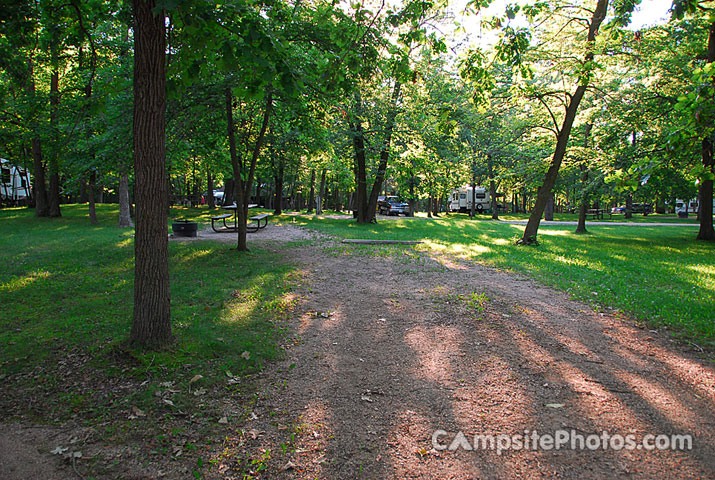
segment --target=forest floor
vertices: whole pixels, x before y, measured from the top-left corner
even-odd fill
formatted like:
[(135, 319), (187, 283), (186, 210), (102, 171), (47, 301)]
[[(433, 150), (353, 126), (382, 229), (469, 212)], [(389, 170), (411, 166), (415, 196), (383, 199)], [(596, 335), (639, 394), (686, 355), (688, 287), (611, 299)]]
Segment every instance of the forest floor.
[[(715, 474), (715, 372), (712, 354), (674, 340), (666, 334), (642, 327), (616, 312), (596, 311), (524, 276), (483, 266), (450, 255), (416, 251), (410, 247), (344, 245), (335, 239), (290, 225), (270, 226), (248, 238), (290, 258), (303, 273), (283, 358), (267, 366), (258, 377), (250, 410), (210, 453), (209, 467), (193, 475), (197, 478), (375, 479), (580, 478), (713, 478)], [(40, 448), (59, 429), (0, 426), (0, 472), (11, 472), (2, 478), (71, 478), (73, 471)], [(116, 466), (124, 478), (192, 478), (190, 472), (167, 465), (130, 463)], [(473, 440), (475, 435), (528, 435), (541, 434), (541, 448), (521, 448), (510, 438), (511, 448), (500, 452)], [(649, 450), (640, 445), (645, 435), (691, 435), (692, 449)], [(606, 431), (612, 436), (633, 436), (636, 449), (619, 449), (618, 437), (594, 448), (591, 436)], [(566, 444), (557, 449), (548, 447), (549, 436), (570, 435)], [(221, 398), (227, 409), (240, 410), (246, 398)], [(233, 243), (235, 235), (202, 232), (202, 236)], [(447, 449), (460, 431), (465, 435), (457, 450)], [(97, 444), (95, 452), (109, 446)]]

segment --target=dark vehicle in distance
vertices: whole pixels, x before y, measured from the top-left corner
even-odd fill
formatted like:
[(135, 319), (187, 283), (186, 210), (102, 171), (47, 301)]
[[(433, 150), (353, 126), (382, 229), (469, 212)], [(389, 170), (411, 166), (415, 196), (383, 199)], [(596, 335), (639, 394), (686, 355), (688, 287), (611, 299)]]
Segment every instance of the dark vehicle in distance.
[[(644, 216), (653, 213), (652, 205), (645, 203), (633, 203), (631, 209), (631, 213), (642, 213)], [(626, 206), (620, 206), (618, 207), (613, 207), (611, 211), (612, 214), (626, 214)]]
[(377, 208), (379, 213), (383, 215), (398, 215), (403, 214), (406, 216), (410, 216), (409, 204), (403, 201), (396, 196), (387, 196), (378, 198), (378, 204)]

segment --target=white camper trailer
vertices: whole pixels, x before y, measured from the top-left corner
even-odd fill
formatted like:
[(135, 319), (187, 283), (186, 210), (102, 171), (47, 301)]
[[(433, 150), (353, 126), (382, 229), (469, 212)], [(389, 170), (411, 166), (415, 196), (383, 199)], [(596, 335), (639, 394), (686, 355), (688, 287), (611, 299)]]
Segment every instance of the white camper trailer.
[[(472, 203), (472, 186), (465, 186), (454, 190), (451, 192), (449, 208), (451, 212), (459, 212), (466, 213), (471, 211)], [(482, 212), (489, 209), (491, 200), (488, 191), (485, 187), (477, 186), (474, 192), (475, 206), (476, 212)]]
[(0, 203), (5, 204), (16, 205), (15, 206), (26, 203), (30, 197), (31, 188), (30, 173), (23, 168), (12, 165), (7, 159), (0, 159)]
[[(673, 212), (682, 217), (687, 217), (689, 213), (692, 214), (697, 214), (699, 207), (699, 200), (697, 197), (689, 200), (676, 199), (676, 204)], [(715, 198), (713, 201), (713, 211), (715, 211)]]

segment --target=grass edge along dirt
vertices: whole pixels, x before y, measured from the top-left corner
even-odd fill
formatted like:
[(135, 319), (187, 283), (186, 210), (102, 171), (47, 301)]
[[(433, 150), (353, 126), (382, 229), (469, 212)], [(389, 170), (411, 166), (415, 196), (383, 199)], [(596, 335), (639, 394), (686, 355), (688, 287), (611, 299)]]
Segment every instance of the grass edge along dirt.
[(620, 310), (638, 321), (654, 327), (667, 327), (677, 336), (711, 347), (715, 345), (715, 245), (695, 240), (695, 228), (684, 226), (589, 226), (590, 235), (575, 235), (571, 225), (543, 225), (540, 230), (540, 245), (535, 247), (520, 247), (513, 245), (524, 229), (523, 225), (510, 225), (452, 215), (435, 219), (405, 218), (386, 219), (370, 225), (359, 225), (353, 220), (315, 218), (310, 216), (290, 217), (283, 220), (341, 238), (420, 240), (425, 242), (420, 248), (454, 254), (494, 267), (507, 269), (526, 274), (544, 284), (564, 291), (596, 308), (606, 307)]
[[(109, 375), (171, 380), (176, 388), (186, 390), (192, 377), (202, 375), (201, 387), (224, 382), (228, 375), (237, 378), (260, 370), (263, 364), (280, 355), (280, 343), (285, 334), (284, 325), (293, 303), (290, 291), (300, 280), (300, 272), (277, 253), (255, 248), (249, 253), (238, 253), (230, 245), (210, 241), (170, 242), (169, 250), (170, 260), (172, 324), (176, 342), (165, 350), (152, 353), (126, 348), (133, 306), (133, 230), (116, 228), (117, 208), (113, 205), (98, 205), (99, 226), (89, 226), (85, 205), (63, 205), (63, 217), (58, 219), (36, 219), (28, 209), (9, 209), (0, 211), (0, 246), (7, 259), (0, 275), (0, 346), (0, 373), (2, 377), (51, 365), (68, 352), (78, 352), (91, 356), (93, 370)], [(46, 394), (53, 395), (52, 386), (62, 379), (53, 378), (40, 382), (30, 382), (22, 387), (47, 390)]]

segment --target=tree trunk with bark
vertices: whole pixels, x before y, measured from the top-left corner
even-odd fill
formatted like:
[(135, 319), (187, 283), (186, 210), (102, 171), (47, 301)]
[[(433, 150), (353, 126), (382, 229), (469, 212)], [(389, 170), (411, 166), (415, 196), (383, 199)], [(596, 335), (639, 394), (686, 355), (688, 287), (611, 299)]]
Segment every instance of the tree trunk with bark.
[(323, 168), (321, 174), (320, 186), (319, 190), (318, 203), (316, 209), (317, 214), (323, 214), (323, 208), (325, 201), (326, 179), (327, 169)]
[[(713, 187), (713, 179), (701, 181), (700, 194), (700, 226), (697, 238), (698, 240), (715, 241), (715, 232), (713, 222), (713, 200), (714, 196)], [(711, 175), (715, 174), (715, 163), (713, 157), (713, 142), (708, 138), (702, 141), (702, 161), (705, 168), (705, 172)], [(711, 35), (713, 34), (711, 28)]]
[(544, 212), (544, 220), (549, 221), (553, 221), (554, 217), (555, 203), (554, 193), (552, 191), (547, 200)]
[(631, 193), (629, 193), (626, 198), (624, 219), (632, 219), (633, 202), (633, 198)]
[(172, 340), (170, 306), (170, 292), (168, 258), (168, 228), (167, 224), (168, 190), (166, 179), (165, 150), (165, 111), (166, 107), (165, 72), (165, 18), (162, 11), (155, 16), (156, 0), (134, 0), (134, 105), (133, 126), (136, 214), (134, 311), (129, 343), (137, 345), (156, 347), (165, 345)]
[[(33, 187), (33, 196), (35, 204), (35, 217), (49, 217), (49, 203), (47, 191), (45, 172), (45, 167), (43, 159), (41, 140), (37, 131), (39, 128), (39, 120), (33, 115), (33, 128), (36, 134), (32, 139), (33, 173), (34, 178)], [(31, 97), (34, 97), (36, 90), (36, 86), (34, 78), (34, 70), (32, 58), (28, 58), (28, 81), (27, 88)]]
[(96, 175), (96, 170), (91, 168), (89, 176), (89, 202), (88, 207), (90, 222), (91, 225), (95, 225), (98, 223), (96, 214), (95, 197)]
[[(572, 127), (581, 101), (588, 87), (588, 79), (582, 77), (577, 88), (569, 101), (561, 128), (558, 133), (556, 147), (551, 163), (539, 192), (522, 237), (518, 243), (528, 245), (536, 242), (539, 225), (547, 202), (555, 184), (562, 161), (565, 155)], [(593, 62), (596, 36), (600, 26), (607, 14), (608, 0), (598, 0), (597, 4), (590, 22), (587, 40), (587, 52), (584, 57), (585, 63)]]
[(274, 215), (282, 215), (283, 197), (283, 185), (284, 167), (281, 161), (278, 167), (278, 170), (275, 175), (274, 180), (275, 190), (274, 211)]
[[(715, 172), (715, 163), (713, 159), (713, 143), (711, 137), (706, 137), (702, 143), (702, 162), (707, 176), (701, 179), (700, 194), (700, 226), (697, 238), (698, 240), (715, 241), (715, 230), (713, 224), (713, 197), (714, 183), (712, 177)], [(707, 62), (711, 63), (715, 62), (715, 21), (710, 25), (709, 32), (708, 43)]]
[(235, 201), (235, 180), (231, 177), (227, 177), (224, 182), (224, 193), (221, 204), (224, 205), (232, 205)]
[[(588, 232), (586, 228), (586, 217), (589, 200), (589, 194), (587, 186), (588, 178), (588, 168), (584, 159), (579, 166), (581, 174), (580, 178), (581, 188), (581, 197), (579, 206), (578, 221), (577, 227), (575, 231), (576, 234), (587, 234)], [(588, 150), (590, 134), (593, 125), (589, 123), (585, 125), (584, 138), (584, 149)]]
[(315, 168), (311, 169), (310, 190), (307, 209), (307, 213), (312, 213), (314, 209), (315, 203)]
[(367, 216), (369, 223), (374, 222), (377, 208), (377, 201), (383, 185), (389, 159), (392, 136), (394, 129), (398, 112), (398, 104), (401, 93), (401, 83), (396, 81), (394, 85), (391, 100), (390, 109), (387, 114), (385, 129), (385, 134), (380, 154), (380, 159), (376, 175), (369, 198), (367, 206)]
[(496, 183), (494, 177), (494, 168), (491, 154), (487, 154), (487, 162), (489, 181), (489, 192), (491, 203), (491, 218), (494, 220), (498, 220), (498, 204), (496, 196)]
[(133, 227), (133, 223), (131, 217), (130, 199), (129, 190), (129, 180), (128, 173), (125, 172), (120, 175), (119, 182), (119, 227), (124, 228), (129, 228)]
[(48, 194), (49, 208), (49, 217), (61, 217), (60, 202), (59, 157), (59, 149), (60, 141), (58, 137), (59, 91), (59, 71), (57, 65), (57, 50), (53, 43), (51, 50), (53, 69), (51, 73), (50, 86), (50, 126), (52, 138), (52, 145), (49, 163), (49, 190)]
[(273, 102), (272, 92), (267, 88), (265, 98), (266, 102), (263, 113), (261, 126), (249, 159), (245, 162), (239, 158), (236, 150), (235, 127), (233, 120), (233, 100), (231, 91), (228, 87), (225, 92), (228, 135), (230, 152), (234, 176), (234, 190), (237, 208), (236, 212), (238, 225), (237, 240), (237, 251), (247, 251), (247, 228), (248, 208), (252, 186), (254, 181), (257, 161), (268, 128)]
[(209, 168), (207, 168), (207, 192), (208, 197), (207, 200), (208, 208), (212, 210), (216, 208), (215, 202), (215, 198), (213, 193), (214, 189), (214, 180)]

